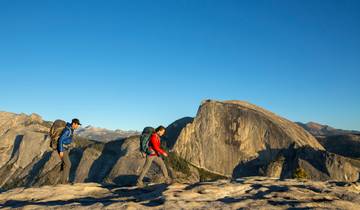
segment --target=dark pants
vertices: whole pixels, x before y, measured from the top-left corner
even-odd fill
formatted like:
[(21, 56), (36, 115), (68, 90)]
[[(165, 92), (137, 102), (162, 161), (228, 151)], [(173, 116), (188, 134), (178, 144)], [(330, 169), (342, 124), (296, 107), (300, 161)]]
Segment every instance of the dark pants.
[(144, 177), (150, 168), (152, 163), (153, 162), (159, 166), (165, 178), (168, 179), (168, 172), (164, 162), (162, 158), (157, 156), (146, 156), (146, 161), (142, 170), (138, 178), (137, 183), (142, 183), (142, 181)]
[(62, 162), (61, 167), (61, 180), (60, 180), (62, 184), (64, 184), (68, 183), (69, 173), (70, 175), (71, 162), (69, 156), (69, 151), (64, 151), (63, 154)]

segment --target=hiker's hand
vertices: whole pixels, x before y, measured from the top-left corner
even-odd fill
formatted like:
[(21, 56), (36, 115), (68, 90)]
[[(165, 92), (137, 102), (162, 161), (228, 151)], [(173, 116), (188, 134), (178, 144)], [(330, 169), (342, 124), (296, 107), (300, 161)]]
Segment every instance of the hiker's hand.
[(163, 156), (168, 157), (168, 154), (166, 153), (164, 153)]
[(62, 160), (64, 154), (62, 153), (64, 152), (59, 152), (59, 155)]

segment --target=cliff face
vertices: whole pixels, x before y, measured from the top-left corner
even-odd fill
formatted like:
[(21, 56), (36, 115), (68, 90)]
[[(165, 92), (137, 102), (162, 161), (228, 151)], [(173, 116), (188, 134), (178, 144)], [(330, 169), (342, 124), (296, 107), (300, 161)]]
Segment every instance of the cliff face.
[(213, 101), (206, 101), (201, 106), (193, 123), (187, 125), (182, 131), (178, 138), (174, 149), (179, 155), (197, 166), (224, 175), (231, 176), (235, 167), (242, 161), (248, 161), (258, 158), (260, 155), (264, 162), (274, 160), (280, 150), (287, 148), (293, 145), (298, 148), (307, 145), (319, 150), (324, 149), (317, 141), (314, 137), (295, 124), (270, 112), (245, 102), (235, 101), (227, 101), (223, 102)]
[[(296, 168), (306, 165), (299, 161), (305, 159), (302, 148), (310, 148), (309, 152), (314, 153), (314, 157), (326, 153), (323, 147), (312, 135), (296, 124), (259, 107), (242, 101), (211, 101), (209, 100), (202, 103), (193, 122), (186, 125), (182, 130), (175, 143), (174, 150), (178, 155), (197, 167), (229, 177), (237, 177), (255, 175), (265, 175), (273, 171), (272, 167), (280, 164), (280, 168), (276, 174), (283, 177), (291, 177)], [(321, 163), (317, 163), (316, 171), (304, 166), (311, 178), (317, 179), (317, 173), (327, 166), (327, 157)], [(358, 174), (356, 170), (349, 165), (352, 179), (357, 179)], [(318, 161), (314, 159), (308, 159), (304, 162), (311, 164)], [(330, 174), (341, 168), (326, 169)]]

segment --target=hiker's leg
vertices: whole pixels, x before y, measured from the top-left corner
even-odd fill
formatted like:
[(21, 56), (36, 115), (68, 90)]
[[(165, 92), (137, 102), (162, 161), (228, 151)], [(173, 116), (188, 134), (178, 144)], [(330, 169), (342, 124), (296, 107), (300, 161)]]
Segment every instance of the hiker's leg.
[(148, 171), (151, 165), (153, 160), (154, 160), (154, 156), (146, 156), (146, 160), (142, 170), (138, 178), (137, 183), (142, 183), (144, 177)]
[(162, 158), (160, 157), (156, 157), (155, 159), (154, 157), (154, 162), (159, 166), (166, 180), (167, 179), (169, 178), (168, 173), (168, 171), (164, 162)]
[(68, 181), (71, 165), (71, 162), (69, 157), (69, 153), (68, 151), (64, 151), (62, 162), (62, 175), (61, 182), (62, 184), (66, 184)]

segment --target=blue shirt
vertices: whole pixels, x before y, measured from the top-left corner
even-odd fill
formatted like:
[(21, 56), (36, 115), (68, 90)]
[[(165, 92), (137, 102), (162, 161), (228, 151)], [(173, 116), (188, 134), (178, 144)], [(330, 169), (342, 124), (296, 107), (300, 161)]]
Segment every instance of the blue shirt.
[(64, 144), (67, 145), (71, 144), (72, 142), (72, 138), (74, 130), (71, 128), (71, 124), (69, 123), (67, 123), (66, 126), (62, 132), (62, 133), (59, 139), (58, 144), (58, 150), (59, 152), (63, 152), (65, 148), (64, 149)]

